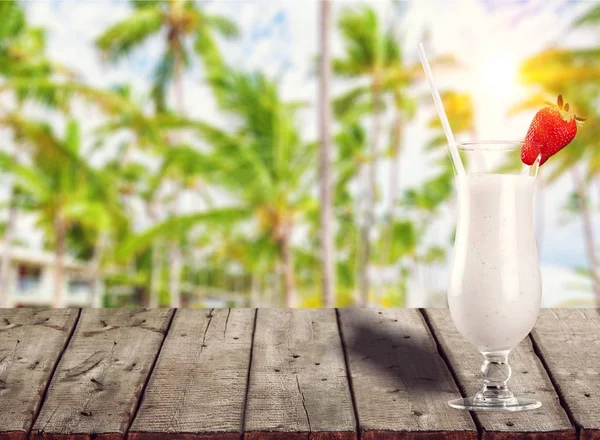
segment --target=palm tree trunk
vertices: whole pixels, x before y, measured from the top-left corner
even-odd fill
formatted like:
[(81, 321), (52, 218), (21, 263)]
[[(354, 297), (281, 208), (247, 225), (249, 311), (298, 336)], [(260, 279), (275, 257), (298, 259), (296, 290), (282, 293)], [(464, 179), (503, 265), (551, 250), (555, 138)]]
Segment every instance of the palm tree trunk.
[(181, 286), (182, 258), (178, 243), (174, 241), (170, 243), (169, 250), (170, 268), (169, 287), (171, 307), (176, 308), (181, 307)]
[(393, 228), (395, 217), (395, 209), (398, 201), (399, 189), (399, 161), (402, 145), (402, 120), (398, 110), (392, 128), (392, 139), (393, 151), (391, 161), (389, 180), (389, 202), (387, 218), (387, 238), (384, 243), (385, 248), (385, 252), (382, 252), (383, 256), (387, 258), (387, 262), (391, 264), (391, 253), (393, 238)]
[(12, 187), (10, 190), (10, 207), (3, 242), (4, 242), (4, 246), (1, 263), (0, 264), (0, 308), (7, 306), (8, 301), (8, 297), (11, 292), (10, 274), (10, 270), (12, 263), (11, 247), (14, 237), (16, 229), (17, 209), (14, 197), (14, 191)]
[[(596, 178), (595, 183), (596, 181), (597, 197), (597, 201), (599, 208), (600, 206), (600, 177), (598, 178)], [(597, 209), (600, 211), (600, 208)]]
[[(9, 210), (5, 233), (4, 236), (4, 250), (0, 264), (0, 307), (6, 307), (8, 296), (11, 292), (10, 277), (10, 270), (12, 263), (11, 247), (16, 231), (17, 213), (17, 205), (15, 197), (15, 189), (10, 181), (10, 188), (8, 188), (9, 196)], [(14, 150), (12, 154), (12, 159), (18, 162), (19, 156), (18, 151)], [(21, 105), (19, 104), (17, 109), (21, 110)]]
[(155, 240), (152, 245), (150, 284), (149, 300), (148, 307), (155, 308), (159, 306), (159, 301), (160, 289), (162, 274), (162, 242), (159, 240)]
[(54, 292), (52, 304), (52, 307), (57, 308), (64, 307), (65, 303), (64, 292), (65, 294), (64, 275), (64, 261), (66, 249), (66, 225), (60, 213), (57, 213), (55, 217), (54, 226), (54, 230), (56, 243), (55, 254), (54, 277)]
[(375, 217), (375, 199), (377, 195), (377, 176), (379, 157), (380, 130), (381, 121), (380, 102), (381, 94), (379, 82), (379, 78), (375, 78), (373, 83), (372, 90), (373, 109), (372, 124), (371, 161), (369, 165), (370, 200), (370, 214), (374, 220)]
[(95, 248), (92, 264), (93, 277), (92, 278), (92, 307), (102, 307), (102, 268), (101, 264), (103, 255), (108, 241), (108, 236), (102, 231)]
[(356, 303), (356, 307), (364, 307), (368, 304), (369, 296), (368, 262), (370, 257), (369, 234), (369, 227), (366, 223), (360, 226), (360, 233), (358, 249), (358, 263), (359, 267), (358, 270), (359, 294)]
[(176, 40), (172, 45), (174, 53), (174, 88), (177, 111), (182, 115), (184, 111), (184, 104), (183, 81), (183, 62), (181, 54), (181, 42), (177, 37)]
[(335, 268), (333, 230), (332, 184), (331, 167), (331, 139), (330, 135), (331, 115), (330, 86), (331, 73), (330, 48), (331, 0), (321, 0), (320, 23), (320, 79), (319, 102), (319, 122), (321, 146), (320, 153), (320, 186), (321, 208), (320, 212), (321, 236), (322, 279), (323, 299), (324, 307), (335, 307)]
[(250, 298), (250, 307), (255, 308), (260, 307), (261, 303), (260, 296), (260, 280), (259, 275), (255, 270), (251, 274)]
[(372, 126), (371, 159), (367, 169), (368, 175), (367, 210), (364, 224), (361, 228), (361, 248), (359, 252), (359, 306), (363, 306), (368, 305), (370, 285), (368, 275), (368, 269), (370, 261), (371, 247), (370, 238), (372, 229), (375, 222), (375, 217), (377, 189), (377, 174), (379, 150), (380, 122), (380, 93), (379, 80), (375, 77), (373, 81), (372, 92), (373, 107), (372, 122)]
[[(160, 291), (162, 282), (163, 264), (163, 241), (159, 239), (155, 239), (151, 245), (151, 258), (150, 279), (150, 283), (148, 299), (148, 308), (154, 308), (159, 307), (160, 301)], [(157, 223), (158, 217), (154, 201), (150, 199), (147, 201), (146, 210), (148, 216), (153, 224)]]
[[(171, 307), (181, 307), (181, 275), (183, 263), (183, 257), (179, 245), (176, 241), (172, 241), (169, 245), (169, 259), (170, 263), (169, 276), (169, 290)], [(177, 112), (182, 116), (184, 112), (184, 103), (182, 70), (181, 43), (177, 37), (173, 45), (174, 55), (174, 84)], [(179, 210), (180, 198), (178, 190), (174, 205), (175, 203), (174, 211), (176, 215)]]
[(398, 111), (392, 129), (392, 135), (393, 151), (391, 159), (391, 163), (389, 181), (389, 190), (390, 198), (388, 210), (388, 219), (390, 224), (392, 224), (394, 219), (394, 211), (398, 201), (399, 189), (399, 159), (402, 147), (402, 121), (401, 116)]
[(293, 259), (290, 240), (291, 230), (287, 227), (285, 227), (282, 236), (279, 241), (281, 263), (282, 263), (283, 278), (285, 305), (287, 307), (297, 307), (297, 295), (294, 278)]
[(583, 181), (576, 166), (573, 166), (571, 170), (572, 178), (579, 201), (579, 206), (582, 218), (586, 252), (590, 274), (592, 279), (592, 286), (596, 299), (597, 307), (600, 307), (600, 274), (599, 272), (594, 233), (586, 185)]

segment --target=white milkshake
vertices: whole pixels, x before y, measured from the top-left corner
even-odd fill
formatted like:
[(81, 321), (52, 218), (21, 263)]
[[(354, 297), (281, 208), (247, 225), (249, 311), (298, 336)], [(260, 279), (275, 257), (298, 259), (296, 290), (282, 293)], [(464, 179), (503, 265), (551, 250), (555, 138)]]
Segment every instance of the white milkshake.
[(457, 175), (457, 188), (459, 200), (459, 211), (453, 265), (449, 285), (448, 300), (453, 320), (460, 333), (482, 352), (494, 353), (512, 349), (527, 335), (534, 326), (539, 310), (541, 298), (541, 277), (535, 239), (533, 215), (533, 199), (535, 178), (525, 175), (483, 174)]

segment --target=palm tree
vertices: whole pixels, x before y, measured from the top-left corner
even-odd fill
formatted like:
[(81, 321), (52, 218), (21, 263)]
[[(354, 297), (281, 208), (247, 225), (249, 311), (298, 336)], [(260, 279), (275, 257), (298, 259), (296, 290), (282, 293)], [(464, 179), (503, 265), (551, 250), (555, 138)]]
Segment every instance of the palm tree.
[[(353, 292), (353, 302), (357, 305), (360, 301), (356, 294), (356, 274), (360, 275), (357, 283), (365, 283), (366, 279), (361, 276), (366, 272), (357, 270), (360, 263), (365, 257), (359, 254), (364, 251), (364, 247), (360, 245), (360, 239), (359, 235), (364, 229), (357, 224), (359, 208), (351, 191), (351, 183), (357, 181), (360, 171), (364, 166), (366, 160), (367, 136), (365, 130), (358, 121), (344, 123), (335, 137), (337, 155), (334, 165), (336, 172), (334, 186), (334, 199), (335, 217), (338, 223), (336, 238), (336, 246), (341, 257), (337, 267), (337, 278), (339, 282), (338, 290), (345, 293)], [(360, 287), (365, 288), (364, 284)]]
[[(114, 179), (121, 184), (121, 195), (127, 201), (142, 203), (145, 208), (145, 219), (154, 224), (164, 220), (161, 212), (166, 213), (165, 206), (173, 202), (173, 197), (164, 193), (162, 184), (166, 179), (177, 183), (179, 188), (194, 189), (210, 205), (209, 201), (199, 181), (199, 175), (192, 160), (186, 153), (189, 149), (186, 145), (180, 145), (173, 142), (174, 134), (181, 130), (195, 129), (196, 121), (169, 113), (151, 114), (144, 110), (144, 98), (132, 96), (131, 89), (127, 86), (120, 86), (103, 93), (79, 87), (70, 91), (100, 105), (110, 118), (94, 131), (100, 142), (107, 136), (127, 134), (130, 141), (123, 143), (111, 163)], [(159, 294), (162, 284), (163, 262), (166, 247), (164, 237), (157, 235), (155, 241), (151, 244), (149, 273), (141, 272), (136, 282), (147, 278), (147, 285), (137, 283), (138, 288), (147, 288), (150, 308), (160, 305)], [(158, 171), (153, 167), (151, 169), (131, 157), (134, 151), (160, 158)], [(169, 281), (172, 303), (178, 303), (178, 287), (173, 290), (173, 284), (181, 278), (172, 276), (176, 271), (170, 271)], [(176, 234), (168, 241), (182, 247), (185, 241), (184, 236)], [(185, 269), (185, 261), (181, 260), (181, 266), (177, 267), (177, 274)], [(135, 213), (128, 209), (130, 218)]]
[(381, 29), (381, 25), (375, 11), (367, 6), (359, 10), (349, 9), (342, 11), (338, 24), (345, 46), (346, 58), (333, 60), (333, 70), (339, 77), (366, 79), (369, 85), (361, 85), (351, 90), (340, 99), (342, 107), (352, 108), (355, 113), (359, 107), (356, 103), (361, 98), (367, 95), (370, 103), (362, 105), (362, 109), (369, 108), (372, 114), (371, 131), (370, 160), (368, 166), (368, 189), (367, 196), (369, 204), (361, 234), (362, 238), (362, 256), (359, 266), (361, 283), (359, 299), (362, 305), (366, 304), (369, 286), (367, 272), (370, 256), (370, 234), (375, 221), (375, 211), (377, 192), (377, 167), (380, 151), (381, 115), (383, 106), (382, 95), (390, 69), (396, 69), (400, 60), (398, 47), (391, 31), (386, 32)]
[[(214, 40), (214, 32), (227, 37), (237, 36), (237, 28), (233, 23), (221, 16), (207, 14), (191, 0), (161, 0), (152, 2), (141, 0), (131, 2), (135, 9), (130, 16), (106, 30), (96, 41), (98, 48), (112, 61), (116, 61), (137, 49), (150, 37), (161, 34), (166, 36), (166, 49), (155, 69), (154, 78), (153, 95), (157, 112), (163, 112), (167, 110), (166, 97), (167, 86), (172, 82), (174, 87), (176, 110), (181, 116), (184, 112), (183, 72), (190, 64), (192, 50), (201, 57), (209, 77), (219, 76), (222, 69), (222, 60)], [(180, 305), (180, 282), (182, 266), (182, 257), (180, 247), (175, 243), (170, 243), (170, 290), (174, 307)], [(172, 211), (177, 214), (179, 202), (177, 196), (174, 201)], [(180, 194), (176, 189), (175, 194)]]
[[(433, 135), (424, 150), (428, 153), (427, 162), (438, 168), (438, 172), (424, 182), (417, 188), (410, 188), (405, 191), (400, 203), (411, 215), (415, 240), (415, 246), (412, 253), (406, 255), (412, 258), (412, 275), (416, 276), (422, 265), (427, 266), (441, 261), (445, 256), (443, 247), (446, 243), (422, 249), (425, 240), (432, 224), (439, 216), (444, 205), (454, 206), (454, 197), (453, 193), (454, 181), (453, 165), (448, 155), (447, 143), (438, 115), (434, 114), (429, 120), (427, 125)], [(470, 94), (449, 90), (441, 92), (441, 97), (450, 123), (456, 136), (473, 137), (475, 129), (474, 107)]]
[[(306, 204), (310, 204), (310, 171), (314, 158), (314, 144), (308, 144), (301, 139), (294, 122), (295, 105), (282, 102), (276, 85), (268, 80), (261, 74), (238, 74), (233, 72), (215, 85), (220, 88), (224, 106), (230, 114), (238, 117), (241, 122), (239, 129), (231, 135), (213, 127), (206, 127), (201, 130), (207, 140), (217, 148), (214, 155), (215, 166), (210, 166), (209, 159), (207, 174), (216, 183), (220, 182), (243, 201), (242, 207), (249, 211), (261, 230), (267, 232), (270, 238), (277, 246), (283, 272), (283, 281), (286, 306), (294, 307), (297, 303), (292, 246), (292, 235), (297, 219)], [(232, 176), (230, 170), (241, 170)]]
[[(597, 162), (600, 155), (596, 133), (600, 124), (600, 116), (596, 103), (600, 93), (600, 48), (570, 49), (550, 48), (526, 60), (521, 66), (520, 77), (524, 83), (536, 86), (530, 97), (518, 105), (516, 109), (539, 108), (544, 100), (551, 101), (560, 93), (567, 97), (572, 109), (579, 115), (584, 115), (588, 119), (572, 143), (558, 154), (556, 158), (544, 166), (540, 172), (544, 172), (546, 184), (551, 184), (566, 173), (570, 173), (580, 203), (579, 210), (582, 220), (586, 255), (593, 288), (598, 303), (600, 306), (600, 270), (596, 253), (596, 239), (592, 223), (588, 191), (588, 185), (598, 174)], [(592, 21), (596, 7), (576, 21), (576, 25), (583, 25)], [(582, 178), (578, 165), (582, 162), (587, 163), (587, 175)]]
[[(137, 142), (123, 145), (114, 158), (107, 163), (104, 168), (111, 174), (111, 179), (115, 184), (120, 195), (127, 218), (136, 219), (136, 212), (133, 208), (134, 203), (138, 201), (142, 202), (146, 217), (154, 224), (160, 219), (157, 207), (159, 185), (163, 173), (156, 173), (145, 165), (134, 160), (128, 159), (129, 155), (128, 151), (133, 150), (134, 147), (140, 147), (139, 138)], [(162, 240), (157, 240), (151, 244), (149, 270), (146, 277), (141, 277), (146, 281), (143, 285), (147, 291), (147, 306), (153, 308), (160, 306), (159, 295), (162, 281), (163, 245)], [(118, 264), (123, 263), (117, 258), (114, 262)], [(140, 274), (140, 269), (136, 272)]]
[[(41, 77), (46, 77), (53, 72), (66, 70), (50, 62), (45, 55), (45, 35), (41, 28), (28, 26), (24, 11), (16, 1), (11, 0), (0, 3), (0, 16), (2, 16), (2, 23), (0, 27), (0, 76), (6, 81), (17, 79), (28, 80)], [(3, 236), (4, 247), (1, 258), (0, 267), (0, 307), (4, 305), (4, 300), (8, 294), (8, 280), (11, 263), (11, 246), (15, 232), (17, 217), (17, 209), (14, 191), (12, 185), (8, 181), (8, 203), (9, 209), (7, 221)], [(14, 92), (14, 97), (19, 109), (25, 100), (32, 97), (42, 98), (48, 103), (52, 102), (55, 97), (52, 93), (41, 95), (30, 88), (23, 88)], [(15, 149), (12, 158), (17, 160), (17, 153)]]
[(130, 16), (110, 27), (97, 38), (96, 45), (111, 61), (115, 62), (137, 50), (148, 39), (154, 36), (165, 35), (166, 48), (154, 72), (154, 80), (153, 93), (158, 111), (164, 111), (166, 107), (166, 89), (172, 81), (174, 87), (177, 111), (182, 113), (184, 109), (183, 71), (190, 66), (192, 51), (200, 56), (209, 77), (220, 74), (223, 63), (214, 39), (215, 33), (229, 38), (238, 34), (236, 25), (224, 17), (207, 13), (197, 6), (193, 0), (158, 0), (154, 1), (134, 0), (130, 3), (135, 8)]
[(229, 207), (213, 208), (201, 213), (174, 217), (144, 233), (126, 246), (131, 251), (144, 247), (153, 237), (185, 233), (193, 227), (206, 223), (241, 222), (252, 229), (257, 237), (265, 236), (276, 248), (278, 261), (282, 269), (285, 302), (286, 306), (295, 306), (297, 302), (292, 243), (292, 235), (300, 215), (312, 200), (310, 196), (311, 181), (315, 176), (310, 173), (313, 168), (315, 157), (315, 145), (303, 142), (295, 125), (294, 116), (297, 105), (283, 102), (276, 85), (261, 74), (244, 74), (231, 71), (214, 82), (213, 86), (218, 88), (226, 114), (236, 120), (236, 126), (230, 131), (199, 122), (195, 124), (197, 133), (215, 149), (211, 152), (204, 154), (185, 146), (178, 147), (181, 157), (178, 163), (195, 168), (195, 172), (217, 188), (227, 190), (233, 204)]
[[(586, 241), (586, 249), (589, 265), (589, 271), (596, 296), (596, 305), (600, 307), (600, 267), (598, 263), (596, 243), (591, 217), (591, 210), (588, 191), (588, 186), (594, 179), (598, 180), (600, 177), (600, 150), (597, 139), (588, 139), (588, 165), (586, 181), (585, 182), (579, 177), (577, 168), (574, 168), (572, 174), (579, 198)], [(600, 24), (600, 5), (593, 6), (575, 22), (575, 26), (579, 27)], [(600, 117), (596, 104), (594, 115), (594, 127), (587, 126), (586, 130), (597, 133), (597, 128)], [(596, 75), (596, 79), (589, 81), (593, 83), (593, 96), (595, 96), (596, 102), (600, 93), (600, 82)], [(600, 73), (600, 65), (597, 58), (593, 69), (596, 73)]]
[(328, 0), (321, 0), (320, 19), (320, 75), (319, 108), (318, 113), (321, 145), (320, 152), (320, 191), (321, 213), (321, 240), (323, 304), (327, 307), (335, 307), (335, 285), (334, 270), (335, 258), (334, 253), (333, 230), (331, 174), (331, 114), (330, 91), (331, 70), (330, 37), (331, 16), (332, 2)]
[(73, 120), (69, 121), (63, 138), (58, 138), (46, 124), (28, 121), (15, 114), (10, 114), (0, 118), (0, 124), (12, 128), (20, 143), (30, 145), (33, 149), (30, 159), (31, 165), (20, 164), (9, 155), (3, 153), (0, 157), (0, 167), (12, 173), (15, 179), (15, 187), (20, 195), (20, 208), (34, 210), (38, 216), (38, 224), (54, 242), (55, 260), (53, 307), (64, 307), (64, 261), (67, 251), (67, 235), (71, 227), (77, 222), (85, 223), (93, 219), (100, 222), (103, 228), (106, 224), (107, 210), (114, 206), (112, 198), (108, 196), (109, 187), (86, 163), (80, 153), (80, 137), (78, 124)]
[[(377, 199), (377, 188), (378, 164), (382, 155), (380, 151), (381, 137), (381, 119), (388, 96), (394, 109), (394, 120), (390, 134), (391, 146), (385, 153), (390, 158), (391, 170), (389, 183), (390, 197), (387, 213), (388, 221), (388, 233), (391, 231), (398, 199), (399, 173), (399, 159), (402, 149), (402, 129), (407, 120), (414, 116), (417, 102), (409, 96), (408, 89), (423, 77), (422, 68), (418, 63), (407, 63), (392, 25), (385, 29), (375, 10), (367, 6), (359, 9), (346, 8), (342, 13), (338, 23), (345, 48), (345, 57), (334, 61), (334, 71), (338, 76), (358, 81), (358, 84), (336, 99), (335, 105), (336, 115), (343, 120), (359, 119), (366, 113), (371, 113), (371, 125), (370, 132), (371, 140), (368, 167), (368, 187), (367, 198), (369, 203), (362, 233), (362, 246), (360, 268), (361, 287), (360, 291), (361, 303), (365, 304), (369, 288), (366, 270), (369, 263), (371, 251), (369, 242), (372, 228), (375, 223), (375, 210)], [(440, 56), (431, 62), (438, 65), (455, 65), (454, 60), (447, 56)]]

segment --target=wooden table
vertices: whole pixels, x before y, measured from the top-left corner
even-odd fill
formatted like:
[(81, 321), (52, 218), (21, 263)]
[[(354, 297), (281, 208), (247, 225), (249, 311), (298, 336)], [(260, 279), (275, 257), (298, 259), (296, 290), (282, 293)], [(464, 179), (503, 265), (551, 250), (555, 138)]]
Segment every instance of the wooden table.
[(183, 439), (313, 440), (336, 439), (600, 439), (600, 313), (596, 310), (543, 310), (534, 331), (511, 353), (512, 376), (511, 387), (516, 394), (540, 399), (544, 405), (538, 410), (519, 413), (471, 413), (454, 410), (445, 405), (449, 399), (474, 393), (480, 385), (480, 355), (457, 333), (446, 310), (386, 309), (220, 309), (202, 310), (64, 309), (60, 310), (0, 309), (0, 439)]

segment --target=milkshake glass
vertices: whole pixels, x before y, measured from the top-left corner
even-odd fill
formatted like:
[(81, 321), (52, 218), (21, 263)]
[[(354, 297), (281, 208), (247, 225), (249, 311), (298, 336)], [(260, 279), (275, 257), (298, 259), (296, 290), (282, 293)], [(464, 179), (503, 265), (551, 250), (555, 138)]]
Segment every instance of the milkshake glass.
[(512, 372), (508, 362), (508, 354), (532, 330), (538, 315), (541, 299), (541, 276), (534, 231), (534, 189), (539, 160), (531, 167), (523, 165), (520, 160), (521, 142), (481, 142), (460, 144), (459, 149), (467, 173), (457, 173), (458, 214), (453, 263), (449, 281), (448, 300), (452, 319), (461, 335), (482, 353), (484, 360), (481, 370), (483, 388), (475, 396), (450, 401), (449, 405), (457, 409), (517, 411), (541, 407), (540, 401), (515, 397), (506, 386)]

